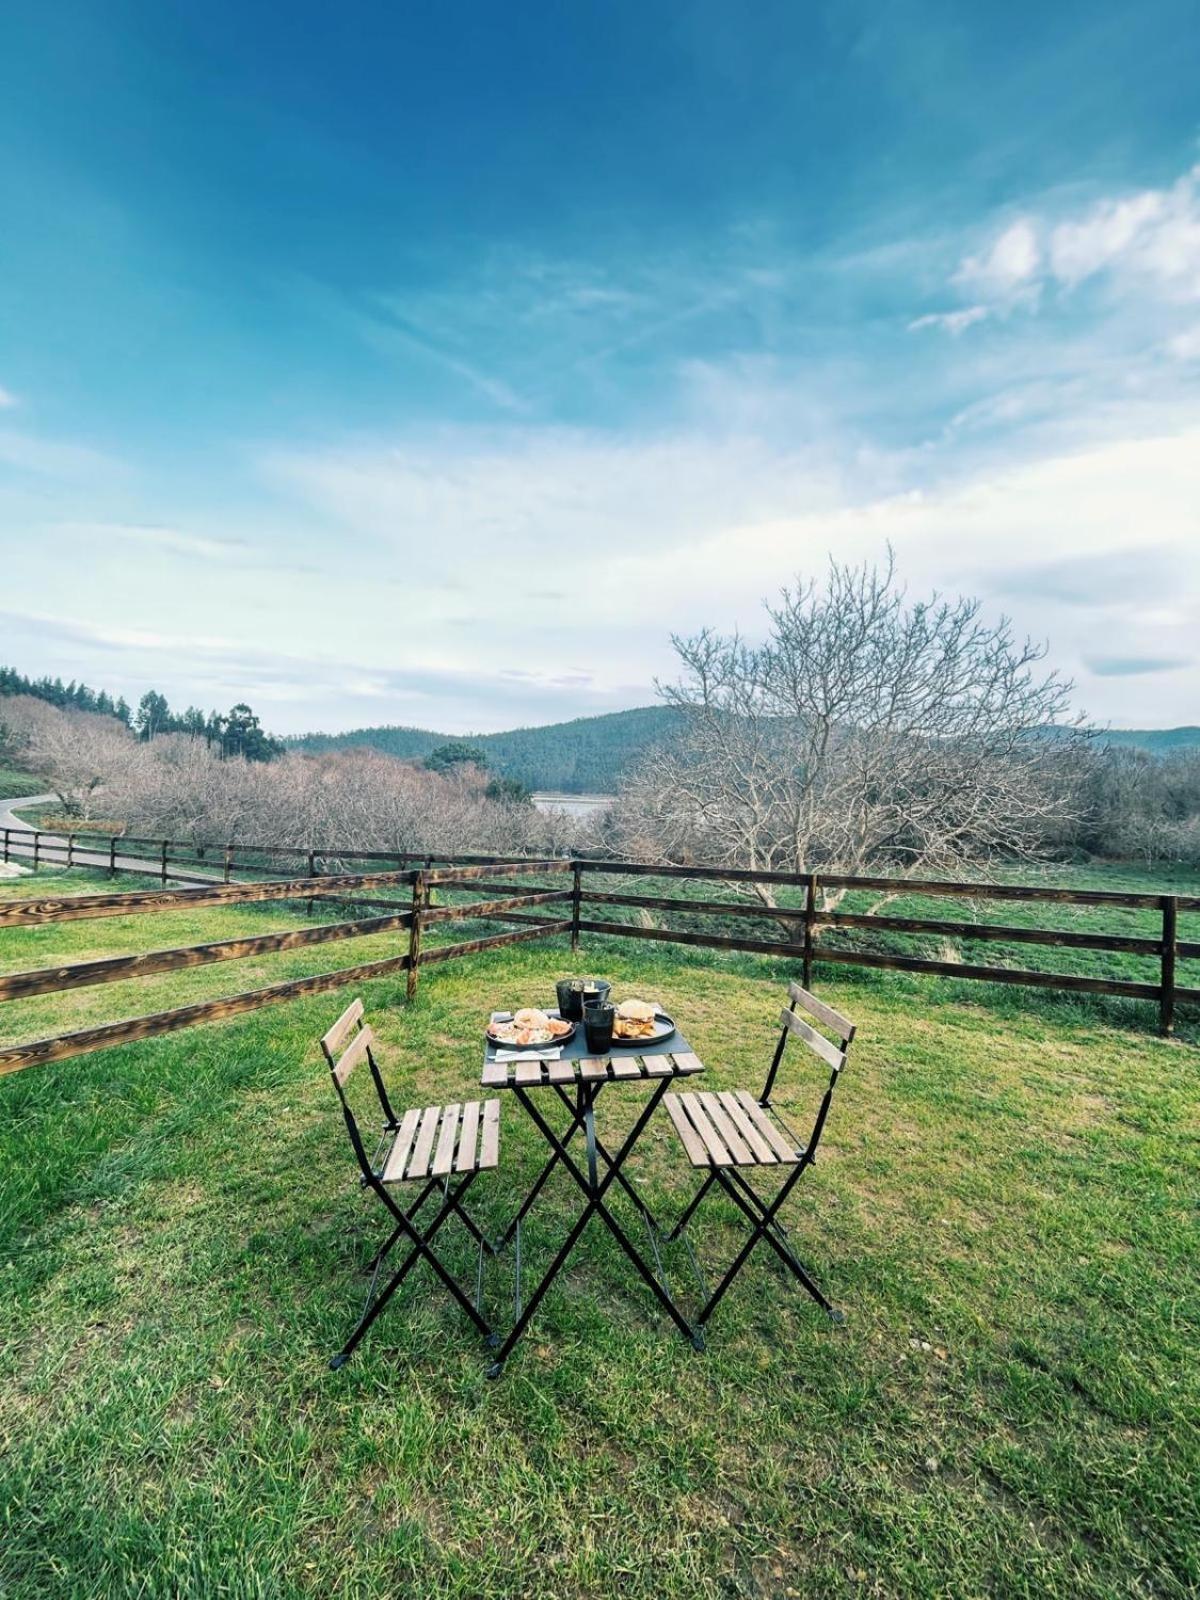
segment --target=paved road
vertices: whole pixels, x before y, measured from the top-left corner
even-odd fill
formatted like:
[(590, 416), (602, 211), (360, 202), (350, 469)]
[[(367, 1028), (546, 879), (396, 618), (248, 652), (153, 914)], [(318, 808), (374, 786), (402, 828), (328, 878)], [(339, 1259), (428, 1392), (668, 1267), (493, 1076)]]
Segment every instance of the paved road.
[[(32, 831), (28, 824), (15, 815), (16, 810), (52, 803), (58, 798), (51, 794), (36, 794), (0, 802), (0, 829), (9, 829), (9, 859), (31, 858), (33, 853)], [(109, 854), (107, 842), (102, 850), (88, 850), (77, 835), (72, 857), (74, 864), (109, 868)], [(66, 837), (43, 832), (38, 851), (45, 851), (48, 846), (59, 846), (45, 865), (65, 865)], [(117, 853), (116, 867), (155, 877), (159, 876), (152, 861)], [(168, 878), (172, 881), (187, 883), (203, 883), (221, 880), (218, 873), (168, 871)], [(19, 837), (23, 832), (25, 839)]]

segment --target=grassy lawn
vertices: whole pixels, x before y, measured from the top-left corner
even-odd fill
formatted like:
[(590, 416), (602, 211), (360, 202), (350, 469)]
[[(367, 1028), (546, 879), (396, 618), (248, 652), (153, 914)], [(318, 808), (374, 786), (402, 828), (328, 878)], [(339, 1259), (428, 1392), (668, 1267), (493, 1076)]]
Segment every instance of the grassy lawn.
[(0, 800), (9, 800), (36, 791), (40, 781), (27, 772), (0, 765)]
[[(0, 1080), (0, 1596), (74, 1596), (703, 1597), (822, 1595), (1184, 1596), (1200, 1592), (1200, 1300), (1195, 1203), (1200, 1184), (1200, 1054), (1151, 1036), (1146, 1006), (1039, 1001), (1026, 992), (842, 970), (819, 988), (861, 1026), (815, 1169), (800, 1187), (795, 1213), (801, 1251), (848, 1320), (835, 1330), (760, 1253), (714, 1319), (704, 1357), (675, 1336), (606, 1232), (592, 1229), (498, 1384), (484, 1380), (485, 1355), (464, 1321), (419, 1270), (342, 1373), (324, 1365), (355, 1317), (378, 1221), (356, 1186), (350, 1150), (315, 1040), (349, 996), (330, 995)], [(475, 1094), (481, 1018), (495, 1004), (550, 999), (572, 960), (559, 943), (497, 951), (426, 971), (416, 1005), (404, 1008), (402, 975), (362, 990), (398, 1106)], [(760, 1083), (787, 969), (775, 962), (592, 938), (577, 965), (660, 999), (680, 1019), (716, 1086)], [(4, 1038), (33, 1036), (393, 952), (397, 935), (5, 1006)], [(281, 927), (278, 907), (233, 908), (3, 932), (4, 970)], [(479, 1216), (498, 1229), (541, 1162), (540, 1146), (506, 1102), (500, 1168), (473, 1189)], [(664, 1119), (641, 1144), (636, 1173), (667, 1215), (687, 1198), (689, 1175)], [(547, 1258), (574, 1206), (560, 1184), (526, 1235), (527, 1275)], [(738, 1235), (727, 1212), (707, 1201), (696, 1238), (706, 1265), (728, 1258)], [(797, 1123), (814, 1111), (821, 1081), (793, 1075), (776, 1096)], [(610, 1129), (630, 1123), (645, 1091), (610, 1089), (600, 1104)], [(512, 1286), (508, 1260), (488, 1281), (489, 1307), (502, 1321)], [(42, 875), (38, 893), (94, 889), (93, 874)]]

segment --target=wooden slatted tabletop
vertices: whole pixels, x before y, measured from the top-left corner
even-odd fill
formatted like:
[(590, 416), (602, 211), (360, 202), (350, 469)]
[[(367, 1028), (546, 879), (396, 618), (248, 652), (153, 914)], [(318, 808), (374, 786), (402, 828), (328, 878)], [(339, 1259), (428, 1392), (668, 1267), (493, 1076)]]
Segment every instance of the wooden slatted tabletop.
[(580, 1082), (652, 1080), (696, 1075), (704, 1071), (703, 1064), (678, 1029), (666, 1038), (641, 1050), (629, 1047), (614, 1050), (608, 1057), (588, 1056), (583, 1029), (580, 1025), (574, 1037), (563, 1044), (561, 1058), (553, 1061), (530, 1059), (497, 1060), (497, 1049), (490, 1042), (486, 1044), (481, 1084), (490, 1089), (554, 1085), (569, 1086)]

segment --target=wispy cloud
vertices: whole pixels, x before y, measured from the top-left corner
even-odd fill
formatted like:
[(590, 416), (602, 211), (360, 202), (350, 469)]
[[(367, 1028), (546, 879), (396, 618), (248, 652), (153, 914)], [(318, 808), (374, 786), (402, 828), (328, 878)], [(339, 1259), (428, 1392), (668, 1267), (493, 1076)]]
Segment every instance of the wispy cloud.
[(41, 477), (65, 479), (76, 479), (94, 476), (108, 476), (125, 470), (122, 462), (92, 447), (67, 441), (45, 438), (31, 433), (9, 429), (0, 429), (0, 462), (22, 472)]
[(1021, 218), (1007, 226), (981, 254), (968, 256), (961, 263), (954, 277), (956, 284), (1001, 304), (1026, 296), (1035, 285), (1042, 263), (1042, 250), (1036, 226), (1029, 218)]
[(1093, 554), (1080, 552), (1065, 560), (1008, 565), (989, 576), (989, 586), (998, 594), (1026, 600), (1036, 596), (1071, 606), (1096, 607), (1150, 600), (1169, 592), (1179, 576), (1176, 555), (1169, 546), (1136, 546)]
[(972, 326), (986, 319), (989, 314), (988, 307), (977, 304), (968, 307), (949, 311), (925, 314), (910, 321), (908, 325), (909, 331), (916, 331), (927, 328), (941, 328), (953, 335), (959, 335)]
[(0, 385), (0, 409), (10, 409), (16, 407), (18, 402), (16, 395), (11, 391)]
[(1170, 355), (1178, 361), (1187, 362), (1200, 360), (1200, 323), (1196, 323), (1170, 338), (1167, 342), (1167, 348)]
[(526, 412), (529, 405), (507, 382), (483, 370), (474, 363), (442, 347), (429, 335), (396, 313), (381, 317), (363, 319), (364, 337), (377, 346), (404, 346), (462, 379), (502, 410), (509, 412)]
[(1085, 664), (1092, 673), (1100, 677), (1120, 677), (1143, 676), (1171, 672), (1190, 667), (1195, 664), (1195, 658), (1189, 656), (1167, 657), (1089, 656), (1084, 658)]
[(172, 527), (150, 524), (111, 522), (68, 522), (60, 525), (63, 531), (101, 539), (115, 539), (210, 560), (231, 560), (243, 555), (248, 547), (244, 541), (218, 539), (192, 533)]
[[(1102, 197), (1068, 215), (1034, 211), (1007, 223), (978, 249), (963, 256), (949, 281), (972, 301), (960, 310), (916, 318), (908, 327), (942, 326), (953, 333), (992, 314), (1044, 307), (1048, 290), (1067, 297), (1088, 283), (1103, 281), (1116, 293), (1156, 299), (1168, 305), (1185, 305), (1200, 300), (1200, 168), (1197, 164), (1168, 187)], [(970, 322), (956, 323), (954, 317), (969, 317)], [(1191, 348), (1184, 334), (1184, 352)]]

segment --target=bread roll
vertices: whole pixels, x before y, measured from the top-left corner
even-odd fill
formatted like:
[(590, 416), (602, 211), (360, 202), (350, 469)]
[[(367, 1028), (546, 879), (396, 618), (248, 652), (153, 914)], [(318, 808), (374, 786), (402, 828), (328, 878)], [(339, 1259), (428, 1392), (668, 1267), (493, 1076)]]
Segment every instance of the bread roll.
[(655, 1008), (647, 1002), (635, 999), (630, 999), (620, 1004), (617, 1010), (617, 1017), (628, 1021), (643, 1022), (653, 1022), (655, 1015)]
[(548, 1025), (549, 1019), (546, 1013), (536, 1008), (523, 1008), (515, 1013), (513, 1020), (515, 1027), (522, 1029), (545, 1029)]

